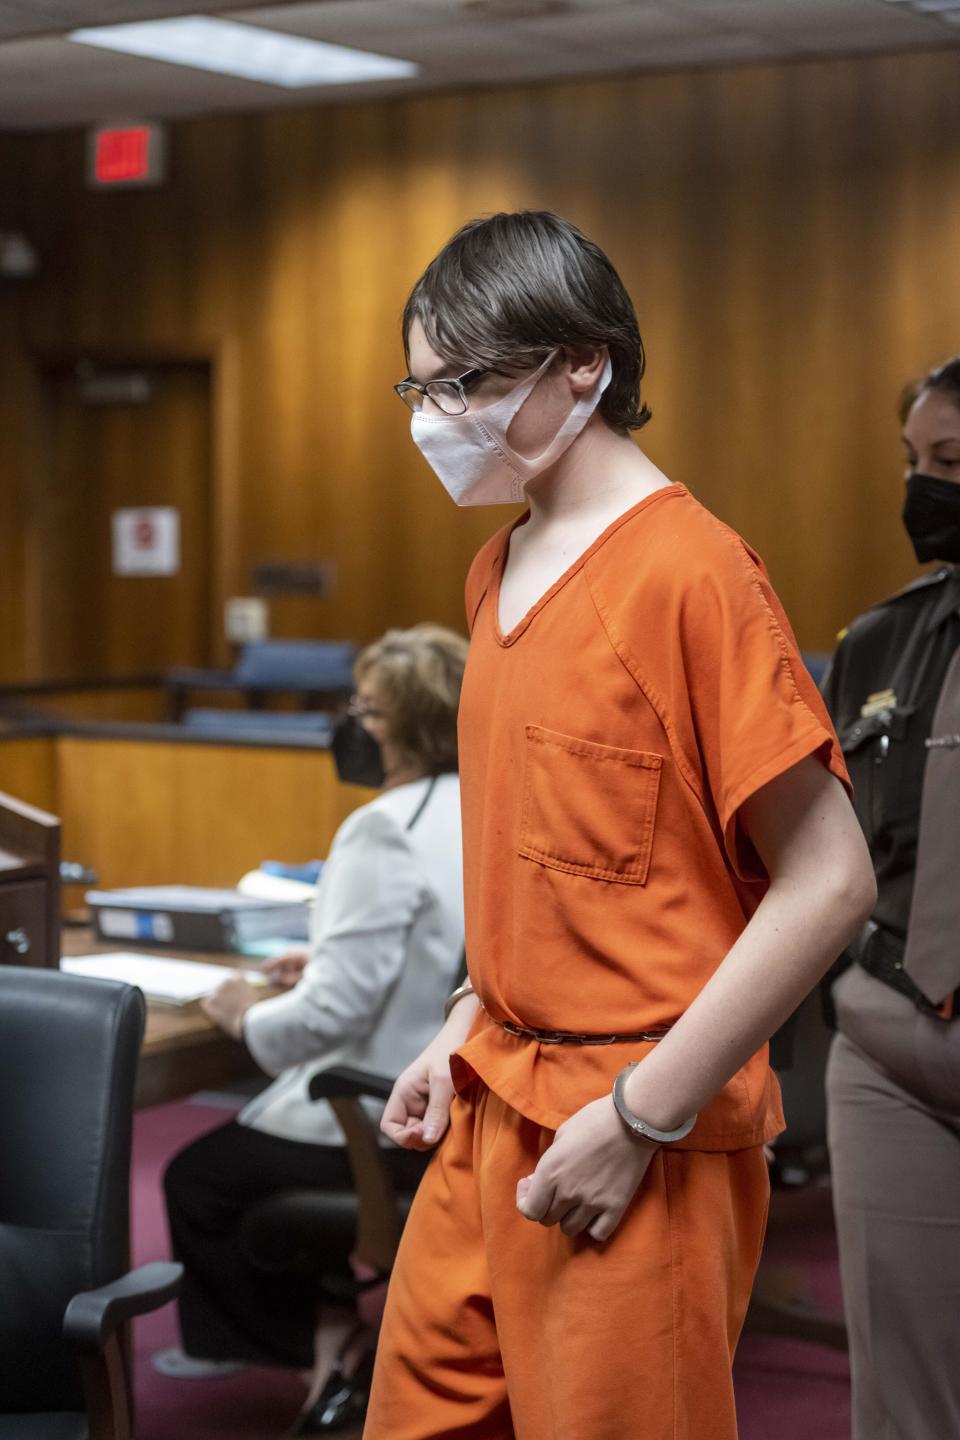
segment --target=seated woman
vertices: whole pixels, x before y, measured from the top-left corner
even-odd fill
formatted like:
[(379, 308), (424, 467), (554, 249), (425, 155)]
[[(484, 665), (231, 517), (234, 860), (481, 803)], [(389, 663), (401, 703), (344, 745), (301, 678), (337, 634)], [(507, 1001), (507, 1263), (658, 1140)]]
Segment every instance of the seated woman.
[[(467, 645), (462, 636), (428, 623), (405, 631), (393, 630), (361, 653), (355, 667), (357, 692), (332, 747), (341, 780), (383, 788), (380, 795), (351, 814), (333, 840), (314, 903), (309, 946), (275, 961), (270, 972), (286, 993), (266, 999), (240, 976), (232, 976), (205, 1003), (207, 1014), (228, 1033), (244, 1041), (260, 1067), (278, 1078), (233, 1120), (198, 1139), (174, 1157), (165, 1175), (165, 1190), (174, 1255), (186, 1266), (179, 1307), (184, 1352), (163, 1352), (154, 1362), (167, 1375), (220, 1374), (231, 1366), (192, 1362), (249, 1362), (312, 1366), (320, 1288), (307, 1277), (269, 1274), (246, 1259), (239, 1243), (240, 1226), (249, 1206), (288, 1188), (353, 1189), (343, 1135), (327, 1102), (310, 1102), (307, 1085), (318, 1070), (347, 1065), (394, 1079), (423, 1048), (442, 1019), (444, 1000), (458, 980), (463, 945), (463, 894), (456, 719)], [(385, 1153), (400, 1185), (410, 1189), (409, 1155), (392, 1148)], [(349, 1252), (322, 1256), (324, 1272), (349, 1271)]]

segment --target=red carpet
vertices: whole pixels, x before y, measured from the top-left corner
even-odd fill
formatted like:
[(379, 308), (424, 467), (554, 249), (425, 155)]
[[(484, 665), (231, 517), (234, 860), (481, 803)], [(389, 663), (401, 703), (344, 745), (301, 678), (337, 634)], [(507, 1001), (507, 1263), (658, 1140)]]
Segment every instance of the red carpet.
[[(304, 1395), (298, 1376), (271, 1368), (257, 1368), (225, 1380), (178, 1381), (161, 1378), (148, 1362), (152, 1352), (178, 1342), (174, 1306), (159, 1313), (136, 1322), (134, 1341), (139, 1440), (277, 1440), (289, 1426)], [(735, 1369), (741, 1440), (841, 1440), (849, 1438), (849, 1373), (846, 1357), (818, 1345), (746, 1335), (740, 1346)], [(225, 1111), (183, 1103), (154, 1108), (137, 1114), (134, 1145), (133, 1230), (134, 1263), (138, 1264), (170, 1255), (159, 1179), (169, 1157), (186, 1142), (230, 1117)], [(826, 1309), (839, 1313), (840, 1301), (835, 1245), (826, 1190), (775, 1194), (764, 1264), (784, 1265), (802, 1271), (810, 1299)], [(643, 1440), (639, 1433), (623, 1440)]]
[[(255, 1368), (226, 1379), (194, 1381), (166, 1379), (149, 1364), (152, 1353), (179, 1342), (175, 1305), (134, 1322), (135, 1391), (137, 1408), (136, 1440), (268, 1440), (275, 1440), (288, 1429), (303, 1399), (304, 1386), (296, 1374), (271, 1367)], [(171, 1257), (160, 1180), (168, 1159), (187, 1142), (231, 1118), (230, 1112), (180, 1102), (139, 1112), (135, 1120), (133, 1163), (132, 1216), (134, 1265)]]
[[(850, 1387), (847, 1355), (817, 1344), (745, 1334), (738, 1349), (734, 1370), (741, 1440), (807, 1440), (814, 1434), (818, 1440), (850, 1440)], [(762, 1266), (783, 1267), (802, 1274), (804, 1296), (819, 1309), (834, 1316), (843, 1313), (829, 1190), (820, 1187), (799, 1191), (774, 1192)]]

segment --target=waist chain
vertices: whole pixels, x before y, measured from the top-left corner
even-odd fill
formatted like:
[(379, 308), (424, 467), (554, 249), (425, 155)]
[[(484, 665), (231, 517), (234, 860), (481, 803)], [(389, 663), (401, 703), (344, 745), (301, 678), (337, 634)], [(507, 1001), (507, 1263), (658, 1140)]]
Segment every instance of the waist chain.
[(640, 1042), (655, 1042), (663, 1038), (672, 1028), (668, 1023), (648, 1030), (619, 1034), (598, 1034), (549, 1030), (522, 1026), (508, 1020), (495, 1022), (507, 1033), (516, 1037), (533, 1039), (543, 1044), (570, 1044), (590, 1046), (603, 1046), (617, 1043)]

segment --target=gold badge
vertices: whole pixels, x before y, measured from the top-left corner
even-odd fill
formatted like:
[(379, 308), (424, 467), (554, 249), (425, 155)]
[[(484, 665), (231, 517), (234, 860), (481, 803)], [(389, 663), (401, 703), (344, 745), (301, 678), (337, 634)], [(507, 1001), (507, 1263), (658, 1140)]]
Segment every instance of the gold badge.
[(895, 708), (897, 704), (897, 696), (891, 688), (870, 694), (861, 708), (860, 713), (861, 718), (869, 718), (877, 715), (886, 710)]

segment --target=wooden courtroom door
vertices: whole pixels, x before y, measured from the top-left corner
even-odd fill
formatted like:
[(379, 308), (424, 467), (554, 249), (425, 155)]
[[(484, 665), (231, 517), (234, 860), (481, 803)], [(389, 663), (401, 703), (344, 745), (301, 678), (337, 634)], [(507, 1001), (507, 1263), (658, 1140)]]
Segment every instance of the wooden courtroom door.
[[(209, 366), (201, 363), (123, 364), (81, 362), (42, 371), (45, 397), (42, 446), (46, 459), (33, 492), (28, 542), (28, 644), (40, 680), (97, 679), (158, 673), (174, 665), (209, 664), (211, 635), (211, 443)], [(114, 535), (116, 513), (150, 507), (175, 510), (179, 529), (179, 555), (173, 574), (117, 574)], [(130, 518), (124, 531), (128, 543), (149, 545), (155, 528), (148, 514)]]

